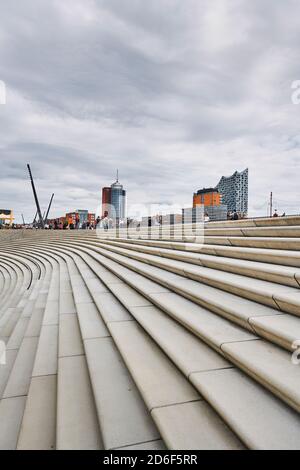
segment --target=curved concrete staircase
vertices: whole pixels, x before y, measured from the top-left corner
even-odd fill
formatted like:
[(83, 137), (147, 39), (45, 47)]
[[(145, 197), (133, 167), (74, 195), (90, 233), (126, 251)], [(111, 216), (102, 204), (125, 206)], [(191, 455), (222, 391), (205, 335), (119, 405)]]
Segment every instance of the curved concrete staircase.
[(6, 344), (6, 364), (0, 366), (0, 449), (13, 449), (300, 449), (300, 366), (292, 363), (293, 343), (300, 338), (300, 217), (274, 219), (258, 219), (206, 224), (203, 246), (193, 239), (179, 240), (179, 227), (173, 228), (171, 239), (124, 238), (124, 231), (117, 237), (110, 232), (82, 231), (0, 231), (0, 340)]

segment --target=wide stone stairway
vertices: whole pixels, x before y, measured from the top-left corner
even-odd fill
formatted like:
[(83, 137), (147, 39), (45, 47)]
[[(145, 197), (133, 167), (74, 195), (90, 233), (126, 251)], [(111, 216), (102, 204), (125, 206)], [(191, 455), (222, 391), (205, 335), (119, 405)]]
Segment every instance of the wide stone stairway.
[(6, 345), (5, 364), (0, 364), (0, 449), (300, 449), (300, 366), (297, 355), (300, 339), (300, 217), (278, 218), (209, 223), (205, 225), (204, 244), (196, 238), (178, 239), (176, 230), (169, 239), (149, 238), (130, 239), (92, 230), (0, 230), (0, 340)]

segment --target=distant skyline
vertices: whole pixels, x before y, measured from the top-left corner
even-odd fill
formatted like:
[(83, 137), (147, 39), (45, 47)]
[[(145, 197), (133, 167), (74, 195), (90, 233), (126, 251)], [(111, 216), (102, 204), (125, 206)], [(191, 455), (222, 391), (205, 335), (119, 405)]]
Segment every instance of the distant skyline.
[(276, 1), (272, 0), (153, 0), (149, 2), (137, 0), (11, 0), (0, 4), (0, 79), (6, 87), (6, 104), (0, 104), (0, 144), (1, 166), (0, 207), (14, 210), (17, 222), (21, 222), (21, 213), (29, 223), (35, 215), (35, 207), (26, 167), (30, 162), (43, 211), (47, 207), (51, 194), (55, 193), (51, 217), (55, 217), (80, 207), (95, 212), (101, 206), (101, 188), (114, 182), (117, 168), (120, 180), (127, 192), (127, 204), (192, 204), (193, 192), (204, 187), (215, 186), (221, 177), (249, 167), (249, 215), (266, 215), (270, 190), (274, 195), (274, 206), (279, 212), (300, 213), (300, 106), (292, 103), (292, 83), (300, 78), (299, 53), (300, 30), (299, 25), (300, 5), (297, 0)]

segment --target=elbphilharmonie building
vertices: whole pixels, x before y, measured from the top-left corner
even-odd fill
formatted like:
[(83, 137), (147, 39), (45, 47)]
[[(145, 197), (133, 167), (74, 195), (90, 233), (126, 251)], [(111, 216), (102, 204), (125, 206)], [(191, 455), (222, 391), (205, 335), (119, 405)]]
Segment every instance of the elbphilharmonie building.
[(222, 203), (227, 205), (228, 211), (236, 211), (241, 214), (247, 215), (248, 211), (248, 168), (241, 172), (235, 171), (232, 176), (227, 177), (223, 176), (216, 187), (222, 195)]

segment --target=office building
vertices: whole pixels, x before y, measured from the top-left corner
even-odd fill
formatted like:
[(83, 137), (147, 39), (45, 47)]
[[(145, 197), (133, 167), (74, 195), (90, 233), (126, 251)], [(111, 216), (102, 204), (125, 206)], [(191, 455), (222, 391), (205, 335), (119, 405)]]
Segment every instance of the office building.
[[(79, 226), (81, 227), (83, 223), (87, 223), (88, 222), (92, 225), (96, 224), (95, 223), (95, 219), (96, 219), (95, 213), (91, 213), (90, 214), (88, 210), (78, 210), (70, 213), (66, 213), (66, 214), (65, 218), (61, 217), (59, 219), (55, 219), (62, 224), (64, 220), (65, 221), (70, 225), (76, 225), (76, 220), (80, 219), (79, 220)], [(50, 222), (50, 223), (54, 221), (54, 219)]]
[(191, 223), (202, 222), (207, 215), (210, 221), (221, 221), (227, 219), (227, 206), (222, 204), (217, 205), (206, 206), (202, 205), (198, 205), (192, 208), (183, 209), (183, 223)]
[(102, 188), (102, 217), (105, 217), (109, 215), (110, 206), (111, 202), (111, 187), (106, 187)]
[(72, 212), (70, 213), (66, 213), (66, 221), (68, 222), (68, 226), (69, 225), (73, 224), (75, 227), (76, 221), (76, 212)]
[(212, 206), (220, 205), (222, 200), (221, 195), (217, 189), (215, 188), (204, 188), (202, 189), (197, 191), (193, 196), (193, 207), (196, 207), (197, 205)]
[(126, 191), (123, 189), (123, 185), (119, 182), (118, 177), (118, 171), (117, 174), (117, 179), (110, 187), (106, 187), (102, 189), (102, 217), (108, 216), (109, 217), (118, 220), (126, 218)]
[(96, 224), (95, 223), (96, 218), (95, 213), (88, 213), (88, 222), (92, 225)]
[(0, 209), (0, 225), (12, 225), (14, 220), (13, 211), (8, 209)]
[(88, 210), (85, 210), (79, 209), (75, 212), (79, 215), (79, 221), (81, 227), (82, 225), (82, 224), (87, 222), (88, 220)]
[(124, 190), (122, 185), (117, 181), (111, 185), (111, 204), (113, 212), (112, 217), (112, 218), (116, 219), (120, 219), (125, 218), (125, 205), (126, 191)]

